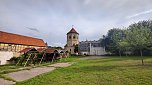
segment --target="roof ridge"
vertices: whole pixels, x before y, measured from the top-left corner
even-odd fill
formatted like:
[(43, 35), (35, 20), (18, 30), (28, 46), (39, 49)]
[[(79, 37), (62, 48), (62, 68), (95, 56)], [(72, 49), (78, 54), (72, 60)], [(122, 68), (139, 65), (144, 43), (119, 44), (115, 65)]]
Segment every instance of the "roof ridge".
[(67, 34), (71, 33), (75, 33), (80, 34), (75, 30), (76, 29), (72, 27), (72, 28)]

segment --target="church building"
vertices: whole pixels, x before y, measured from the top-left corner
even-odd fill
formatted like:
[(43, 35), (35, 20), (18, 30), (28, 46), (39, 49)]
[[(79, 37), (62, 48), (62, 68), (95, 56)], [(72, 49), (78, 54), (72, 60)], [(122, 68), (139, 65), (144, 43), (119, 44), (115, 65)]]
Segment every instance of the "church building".
[(67, 43), (64, 48), (65, 50), (66, 51), (67, 51), (71, 54), (75, 54), (74, 50), (76, 45), (80, 44), (79, 43), (79, 34), (72, 26), (72, 28), (67, 34)]

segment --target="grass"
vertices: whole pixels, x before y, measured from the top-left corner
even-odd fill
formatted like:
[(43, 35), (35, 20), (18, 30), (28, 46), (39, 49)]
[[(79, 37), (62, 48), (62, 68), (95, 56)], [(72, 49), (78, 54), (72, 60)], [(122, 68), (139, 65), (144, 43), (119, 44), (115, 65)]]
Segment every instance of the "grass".
[(5, 74), (13, 72), (15, 72), (23, 70), (29, 70), (33, 68), (45, 66), (49, 66), (48, 65), (60, 62), (69, 62), (73, 60), (75, 60), (75, 58), (66, 58), (68, 59), (63, 59), (59, 61), (55, 62), (48, 62), (46, 63), (44, 62), (39, 65), (39, 63), (34, 66), (26, 66), (28, 67), (21, 66), (17, 66), (14, 64), (1, 65), (0, 68), (0, 78), (4, 78), (3, 79), (12, 81), (16, 82), (16, 81), (6, 76)]
[(151, 57), (147, 57), (144, 59), (145, 65), (141, 65), (141, 61), (140, 58), (136, 57), (114, 57), (97, 59), (89, 60), (84, 60), (77, 58), (73, 57), (66, 60), (60, 61), (63, 62), (77, 62), (72, 65), (72, 66), (64, 68), (59, 68), (52, 72), (47, 73), (38, 76), (29, 80), (21, 82), (17, 82), (16, 85), (152, 85), (152, 59)]
[[(33, 66), (29, 66), (23, 67), (25, 66), (18, 66), (20, 65), (16, 66), (15, 64), (11, 64), (1, 65), (0, 68), (0, 75), (3, 74), (4, 74), (17, 71), (24, 70), (26, 69), (27, 70), (31, 68), (44, 66), (48, 66), (48, 65), (60, 62), (69, 62), (75, 58), (71, 58), (69, 59), (63, 59), (59, 61), (55, 62), (46, 62), (48, 63), (44, 62), (42, 62), (39, 66), (39, 63)], [(22, 68), (22, 69), (21, 70), (21, 68)]]

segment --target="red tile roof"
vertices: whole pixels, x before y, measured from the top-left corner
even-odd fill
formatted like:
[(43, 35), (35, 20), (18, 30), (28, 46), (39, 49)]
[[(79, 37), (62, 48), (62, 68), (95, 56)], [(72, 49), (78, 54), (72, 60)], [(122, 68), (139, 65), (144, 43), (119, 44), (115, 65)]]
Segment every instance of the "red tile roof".
[(67, 34), (71, 33), (75, 33), (79, 34), (73, 27)]
[(22, 53), (26, 53), (30, 51), (39, 52), (34, 48), (26, 48), (18, 52)]
[(26, 36), (16, 34), (4, 32), (0, 31), (0, 43), (5, 43), (18, 44), (32, 46), (46, 46), (46, 45), (42, 39), (34, 38)]

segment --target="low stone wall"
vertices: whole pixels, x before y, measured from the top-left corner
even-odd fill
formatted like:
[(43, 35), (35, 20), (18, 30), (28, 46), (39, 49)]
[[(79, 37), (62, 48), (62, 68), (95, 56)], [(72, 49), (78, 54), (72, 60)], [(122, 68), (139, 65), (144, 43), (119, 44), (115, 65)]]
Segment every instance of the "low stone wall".
[(5, 51), (0, 51), (0, 65), (8, 64), (8, 60), (10, 60), (13, 56), (13, 52)]

